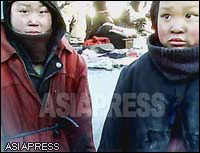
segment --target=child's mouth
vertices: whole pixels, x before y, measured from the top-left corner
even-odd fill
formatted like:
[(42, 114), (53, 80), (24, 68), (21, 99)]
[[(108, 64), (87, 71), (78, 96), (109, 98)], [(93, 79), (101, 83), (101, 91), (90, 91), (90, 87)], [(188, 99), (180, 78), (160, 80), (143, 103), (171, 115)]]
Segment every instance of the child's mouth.
[(37, 31), (29, 31), (25, 33), (32, 35), (37, 35), (41, 33)]
[(179, 38), (173, 38), (168, 41), (171, 46), (178, 47), (182, 47), (186, 45), (186, 41), (183, 40)]

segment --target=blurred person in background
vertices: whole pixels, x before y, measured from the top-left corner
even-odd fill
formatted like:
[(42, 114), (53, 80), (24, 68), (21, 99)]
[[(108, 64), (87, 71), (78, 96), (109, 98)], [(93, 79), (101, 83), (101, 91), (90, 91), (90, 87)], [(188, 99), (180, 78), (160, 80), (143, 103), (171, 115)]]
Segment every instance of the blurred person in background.
[(98, 28), (104, 24), (105, 23), (113, 23), (114, 25), (114, 22), (112, 18), (111, 17), (106, 5), (106, 1), (93, 1), (93, 7), (95, 8), (96, 14), (91, 20), (91, 22), (89, 30), (88, 37), (86, 38), (90, 39), (94, 36), (96, 35)]
[(77, 38), (80, 42), (84, 42), (84, 41), (86, 38), (86, 31), (87, 27), (86, 18), (86, 7), (85, 2), (79, 1), (57, 1), (59, 7), (64, 20), (66, 25), (66, 31), (72, 36), (70, 37)]

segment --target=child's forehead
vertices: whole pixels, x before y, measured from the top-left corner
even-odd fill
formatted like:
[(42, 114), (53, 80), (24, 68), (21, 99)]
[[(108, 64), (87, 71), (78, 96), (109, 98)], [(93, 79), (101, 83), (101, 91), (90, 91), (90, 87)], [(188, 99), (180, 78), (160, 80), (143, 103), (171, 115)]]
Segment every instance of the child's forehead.
[(180, 8), (183, 9), (189, 9), (198, 8), (199, 10), (199, 1), (160, 1), (160, 4), (159, 9), (163, 9), (167, 10)]
[(35, 7), (46, 7), (39, 1), (17, 1), (15, 2), (16, 6), (21, 6), (30, 7), (34, 6)]

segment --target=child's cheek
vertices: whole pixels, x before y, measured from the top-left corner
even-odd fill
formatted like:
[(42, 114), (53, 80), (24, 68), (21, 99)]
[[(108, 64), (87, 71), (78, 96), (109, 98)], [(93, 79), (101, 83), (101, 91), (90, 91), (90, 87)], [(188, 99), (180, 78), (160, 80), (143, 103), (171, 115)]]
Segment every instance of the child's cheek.
[(160, 28), (158, 32), (158, 36), (160, 41), (162, 42), (160, 43), (165, 43), (166, 40), (167, 42), (167, 32), (164, 30), (166, 29)]
[(194, 44), (195, 45), (199, 45), (199, 30), (197, 31), (198, 30), (194, 31), (191, 33), (191, 39), (193, 40)]

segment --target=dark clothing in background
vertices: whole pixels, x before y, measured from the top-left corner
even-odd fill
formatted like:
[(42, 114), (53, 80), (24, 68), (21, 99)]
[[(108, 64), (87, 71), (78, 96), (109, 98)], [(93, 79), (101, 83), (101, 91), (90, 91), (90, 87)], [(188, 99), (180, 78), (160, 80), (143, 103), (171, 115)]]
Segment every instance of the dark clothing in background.
[(95, 35), (99, 37), (105, 37), (109, 38), (109, 39), (113, 45), (114, 45), (115, 49), (124, 49), (125, 47), (125, 41), (123, 39), (127, 37), (124, 37), (118, 34), (111, 32), (108, 31), (112, 29), (112, 27), (108, 25), (104, 25), (106, 26), (103, 25), (101, 26), (97, 29), (97, 30)]

